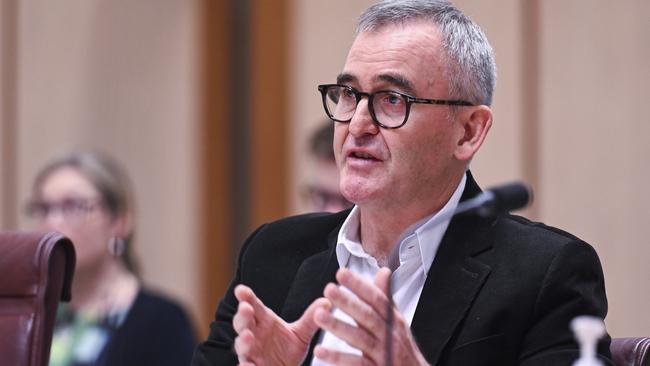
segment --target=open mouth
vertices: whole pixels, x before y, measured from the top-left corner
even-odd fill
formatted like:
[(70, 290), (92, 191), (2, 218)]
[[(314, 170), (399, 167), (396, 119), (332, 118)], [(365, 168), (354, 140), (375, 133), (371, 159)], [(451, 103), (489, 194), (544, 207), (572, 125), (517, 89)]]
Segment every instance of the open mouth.
[(366, 152), (358, 151), (354, 151), (349, 154), (349, 156), (354, 158), (359, 159), (374, 161), (380, 161), (374, 156)]

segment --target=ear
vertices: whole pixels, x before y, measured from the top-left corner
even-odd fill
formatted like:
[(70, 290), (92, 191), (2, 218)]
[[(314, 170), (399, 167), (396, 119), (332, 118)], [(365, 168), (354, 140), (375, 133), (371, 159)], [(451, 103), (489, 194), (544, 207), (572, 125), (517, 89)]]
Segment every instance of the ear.
[(459, 117), (456, 121), (461, 124), (462, 132), (460, 137), (457, 142), (457, 146), (454, 155), (458, 160), (465, 161), (470, 161), (481, 146), (492, 124), (492, 111), (487, 105), (478, 106), (459, 111)]
[(113, 228), (113, 235), (124, 239), (128, 237), (132, 233), (133, 229), (133, 220), (131, 214), (126, 214), (119, 216), (115, 217), (112, 224)]

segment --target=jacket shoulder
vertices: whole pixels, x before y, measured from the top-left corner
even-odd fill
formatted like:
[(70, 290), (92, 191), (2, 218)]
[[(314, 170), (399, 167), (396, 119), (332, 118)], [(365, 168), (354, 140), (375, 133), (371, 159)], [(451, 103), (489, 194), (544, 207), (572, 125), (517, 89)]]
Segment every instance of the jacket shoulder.
[(504, 215), (494, 221), (490, 230), (489, 240), (493, 249), (478, 255), (493, 263), (494, 269), (498, 268), (516, 277), (518, 271), (533, 276), (539, 276), (534, 282), (541, 282), (546, 275), (559, 263), (563, 262), (567, 258), (571, 258), (571, 265), (579, 267), (589, 267), (600, 271), (600, 261), (594, 248), (589, 244), (578, 237), (561, 229), (514, 215)]
[(496, 241), (503, 241), (520, 245), (526, 245), (536, 247), (544, 246), (556, 250), (565, 245), (572, 243), (581, 243), (584, 245), (590, 246), (580, 238), (564, 230), (538, 222), (530, 220), (521, 216), (513, 215), (504, 215), (497, 219), (493, 225), (493, 233)]
[(244, 257), (258, 252), (271, 250), (276, 253), (286, 250), (293, 252), (297, 250), (306, 252), (305, 254), (326, 250), (330, 240), (334, 240), (339, 228), (349, 213), (349, 209), (335, 214), (321, 213), (313, 213), (287, 217), (262, 225), (253, 232), (246, 241), (241, 253)]

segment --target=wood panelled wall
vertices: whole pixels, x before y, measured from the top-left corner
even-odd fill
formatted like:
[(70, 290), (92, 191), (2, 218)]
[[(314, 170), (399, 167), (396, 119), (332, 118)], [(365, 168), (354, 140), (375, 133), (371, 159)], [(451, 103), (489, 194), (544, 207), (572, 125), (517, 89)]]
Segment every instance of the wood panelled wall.
[(288, 79), (288, 30), (289, 8), (288, 1), (244, 0), (220, 1), (203, 0), (201, 13), (202, 45), (202, 121), (200, 126), (202, 166), (201, 170), (202, 242), (202, 269), (203, 293), (201, 321), (203, 329), (213, 317), (216, 304), (226, 289), (233, 272), (237, 254), (244, 239), (257, 225), (287, 215), (287, 180)]
[(202, 0), (197, 14), (198, 20), (200, 49), (199, 66), (200, 110), (198, 155), (201, 160), (199, 172), (199, 208), (201, 212), (199, 225), (200, 257), (201, 304), (199, 318), (199, 330), (203, 338), (207, 335), (208, 325), (213, 318), (217, 302), (227, 287), (233, 269), (232, 260), (232, 216), (228, 209), (231, 195), (230, 176), (231, 167), (230, 150), (230, 101), (222, 93), (230, 84), (230, 19), (231, 5), (230, 1), (220, 1)]
[(252, 108), (251, 123), (251, 196), (251, 227), (255, 227), (263, 223), (286, 215), (288, 209), (287, 192), (291, 189), (288, 185), (288, 130), (290, 125), (288, 97), (290, 93), (288, 72), (290, 63), (288, 38), (290, 14), (290, 0), (254, 0), (251, 17), (251, 91), (248, 105)]

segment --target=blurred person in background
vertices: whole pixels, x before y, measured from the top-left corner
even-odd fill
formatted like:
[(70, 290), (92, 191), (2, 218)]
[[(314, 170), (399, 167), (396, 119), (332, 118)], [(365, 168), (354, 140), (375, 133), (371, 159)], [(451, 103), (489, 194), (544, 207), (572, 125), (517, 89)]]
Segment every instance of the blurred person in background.
[(195, 343), (195, 334), (185, 311), (176, 303), (143, 287), (136, 273), (132, 244), (134, 229), (134, 212), (130, 181), (123, 170), (112, 160), (98, 153), (80, 152), (64, 156), (49, 163), (38, 173), (33, 186), (32, 198), (27, 207), (27, 212), (38, 224), (41, 229), (61, 232), (73, 241), (77, 255), (77, 265), (74, 274), (71, 303), (59, 306), (51, 351), (50, 366), (130, 365), (189, 365)]
[(318, 128), (314, 131), (309, 140), (309, 160), (312, 167), (309, 182), (304, 192), (306, 206), (309, 211), (318, 212), (338, 212), (353, 206), (340, 192), (339, 185), (339, 173), (334, 154), (333, 147), (334, 125), (332, 121), (326, 120), (321, 123)]

